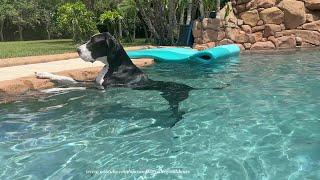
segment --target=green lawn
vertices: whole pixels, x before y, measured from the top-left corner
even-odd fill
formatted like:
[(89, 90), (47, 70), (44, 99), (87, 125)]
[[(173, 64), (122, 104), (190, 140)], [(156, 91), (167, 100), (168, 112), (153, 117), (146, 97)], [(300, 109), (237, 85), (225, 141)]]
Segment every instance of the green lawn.
[[(4, 42), (0, 42), (0, 59), (6, 58), (17, 57), (34, 56), (39, 55), (43, 55), (58, 54), (70, 52), (75, 52), (76, 45), (69, 39), (61, 39), (59, 40), (50, 40), (28, 41), (24, 41)], [(136, 39), (136, 41), (131, 43), (123, 43), (124, 46), (132, 46), (145, 45), (145, 39)]]

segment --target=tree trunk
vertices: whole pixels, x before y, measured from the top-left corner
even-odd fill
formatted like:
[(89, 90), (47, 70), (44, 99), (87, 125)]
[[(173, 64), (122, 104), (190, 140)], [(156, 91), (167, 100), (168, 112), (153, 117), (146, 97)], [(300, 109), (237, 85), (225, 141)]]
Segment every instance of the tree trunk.
[(187, 16), (186, 25), (190, 25), (191, 21), (193, 3), (193, 0), (188, 0), (188, 7)]
[(144, 24), (143, 27), (145, 35), (146, 41), (146, 42), (150, 42), (147, 28)]
[(168, 36), (169, 40), (171, 44), (171, 46), (174, 42), (174, 34), (176, 27), (175, 16), (176, 18), (176, 0), (170, 0), (169, 3), (169, 19)]
[(178, 24), (183, 25), (184, 23), (184, 19), (185, 7), (182, 7), (179, 21), (181, 22)]
[(133, 32), (132, 39), (135, 40), (136, 36), (136, 12), (134, 16), (133, 27)]
[(4, 41), (4, 36), (3, 32), (4, 24), (4, 20), (2, 17), (0, 20), (0, 41)]
[(91, 11), (95, 10), (94, 9), (94, 1), (92, 0), (85, 0), (85, 4), (87, 8)]
[(71, 38), (75, 41), (77, 41), (76, 36), (75, 24), (75, 20), (72, 20), (72, 28), (73, 38)]
[(47, 39), (50, 40), (51, 40), (51, 32), (49, 26), (49, 24), (46, 24), (46, 25)]
[(18, 25), (19, 30), (18, 28), (19, 33), (19, 37), (20, 41), (23, 41), (23, 27), (20, 25)]
[(147, 16), (146, 13), (139, 0), (135, 0), (137, 7), (139, 10), (141, 14), (141, 16), (143, 20), (146, 24), (151, 33), (152, 33), (157, 40), (160, 40), (160, 37), (158, 33), (155, 29), (151, 21)]
[(203, 0), (199, 0), (199, 6), (200, 14), (201, 18), (204, 18), (205, 17), (204, 8)]
[(222, 18), (220, 16), (220, 0), (216, 0), (216, 18), (218, 19)]
[(46, 32), (47, 30), (47, 40), (51, 40), (51, 34), (50, 30), (47, 29)]
[(119, 36), (118, 36), (121, 40), (123, 36), (122, 33), (122, 26), (120, 18), (118, 21), (118, 29), (119, 33), (118, 31)]

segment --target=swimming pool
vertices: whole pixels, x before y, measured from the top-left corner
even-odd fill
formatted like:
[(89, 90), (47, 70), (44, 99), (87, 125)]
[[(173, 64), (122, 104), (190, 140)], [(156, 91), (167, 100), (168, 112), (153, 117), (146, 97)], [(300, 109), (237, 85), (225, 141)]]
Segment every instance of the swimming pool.
[[(0, 106), (0, 179), (138, 179), (313, 179), (320, 179), (320, 51), (301, 51), (279, 52), (272, 54), (245, 54), (240, 57), (239, 63), (226, 64), (218, 67), (202, 66), (194, 64), (158, 64), (144, 70), (152, 79), (177, 82), (204, 89), (191, 91), (189, 97), (180, 104), (180, 110), (183, 114), (182, 119), (172, 129), (165, 126), (149, 127), (156, 122), (164, 123), (173, 119), (166, 100), (156, 91), (139, 91), (118, 88), (110, 89), (105, 92), (96, 90), (65, 92)], [(221, 86), (226, 83), (230, 83), (230, 87), (220, 90), (209, 89)]]

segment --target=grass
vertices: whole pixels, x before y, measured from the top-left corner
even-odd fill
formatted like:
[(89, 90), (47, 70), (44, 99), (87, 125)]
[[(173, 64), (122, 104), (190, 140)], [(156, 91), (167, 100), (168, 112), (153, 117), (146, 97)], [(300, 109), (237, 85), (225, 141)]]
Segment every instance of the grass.
[[(32, 56), (45, 55), (59, 54), (71, 52), (75, 52), (76, 45), (73, 43), (71, 39), (61, 39), (57, 40), (46, 40), (28, 41), (24, 41), (4, 42), (0, 42), (0, 59), (18, 57)], [(132, 46), (145, 45), (145, 39), (136, 39), (136, 41), (131, 43), (122, 43), (125, 47)]]
[(75, 46), (71, 40), (67, 39), (63, 39), (59, 40), (50, 40), (28, 41), (24, 41), (4, 42), (0, 42), (0, 59), (5, 58), (17, 57), (32, 56), (43, 55), (58, 54), (70, 52), (74, 52), (75, 50)]
[(147, 39), (142, 38), (140, 39), (135, 39), (135, 41), (133, 42), (128, 43), (124, 42), (122, 42), (122, 45), (125, 47), (138, 46), (145, 45), (149, 45), (152, 43), (146, 43), (145, 40)]

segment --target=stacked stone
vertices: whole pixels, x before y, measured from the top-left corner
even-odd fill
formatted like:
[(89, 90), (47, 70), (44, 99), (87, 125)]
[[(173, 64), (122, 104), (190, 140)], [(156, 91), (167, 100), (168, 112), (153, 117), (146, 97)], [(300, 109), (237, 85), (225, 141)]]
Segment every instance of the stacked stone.
[(206, 19), (202, 22), (196, 22), (194, 28), (193, 34), (195, 38), (195, 48), (202, 49), (217, 45), (234, 43), (239, 45), (241, 49), (262, 50), (267, 49), (290, 48), (301, 47), (320, 46), (320, 0), (237, 0), (233, 0), (232, 2), (234, 17), (228, 19), (228, 22), (220, 22), (216, 19)]
[(193, 33), (195, 45), (196, 47), (194, 48), (201, 50), (208, 48), (210, 48), (216, 46), (216, 42), (217, 42), (225, 38), (225, 33), (223, 29), (221, 27), (221, 23), (219, 19), (204, 18), (203, 21), (196, 21), (193, 26)]

